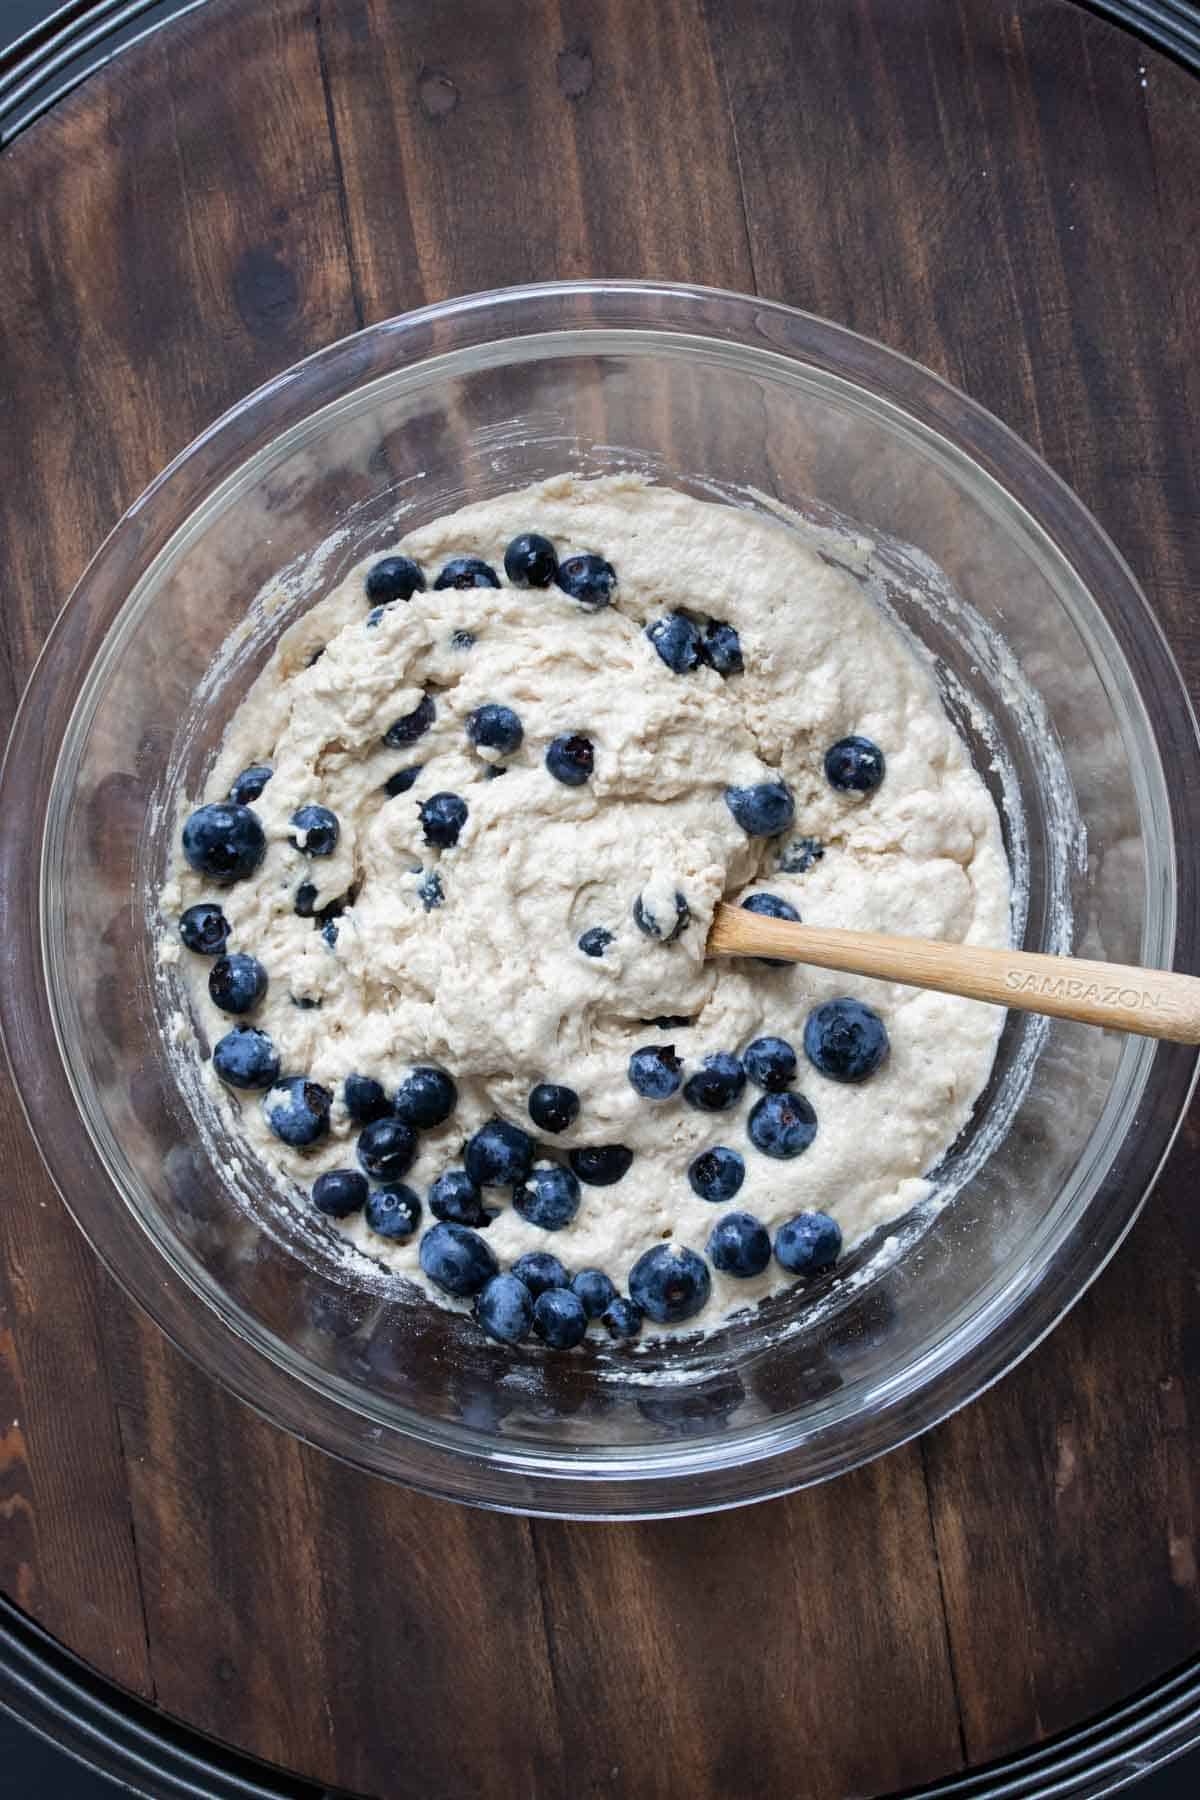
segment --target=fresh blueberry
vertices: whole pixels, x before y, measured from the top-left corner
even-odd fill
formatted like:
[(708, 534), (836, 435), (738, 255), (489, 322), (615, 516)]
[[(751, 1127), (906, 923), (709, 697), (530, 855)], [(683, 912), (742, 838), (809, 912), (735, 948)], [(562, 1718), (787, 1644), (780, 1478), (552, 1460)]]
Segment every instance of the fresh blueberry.
[(743, 672), (744, 665), (739, 636), (735, 628), (722, 621), (708, 619), (700, 652), (703, 661), (720, 675), (726, 677)]
[(233, 1087), (243, 1089), (270, 1089), (278, 1078), (280, 1067), (279, 1056), (269, 1035), (255, 1028), (242, 1025), (236, 1027), (219, 1040), (213, 1051), (213, 1066), (221, 1080)]
[(213, 902), (200, 902), (186, 909), (179, 919), (179, 935), (186, 948), (200, 955), (215, 956), (222, 954), (230, 932), (230, 926), (219, 906)]
[(409, 791), (420, 775), (424, 764), (414, 764), (399, 770), (389, 777), (384, 786), (384, 790), (388, 797), (396, 797)]
[(529, 1334), (533, 1316), (533, 1301), (527, 1288), (513, 1273), (494, 1275), (477, 1295), (474, 1309), (476, 1320), (487, 1335), (502, 1343), (517, 1344)]
[(809, 836), (794, 838), (780, 853), (778, 860), (778, 867), (781, 872), (791, 874), (804, 874), (824, 857), (824, 847), (821, 841)]
[(493, 1215), (484, 1208), (479, 1188), (465, 1171), (451, 1168), (445, 1171), (431, 1183), (428, 1196), (430, 1209), (436, 1219), (483, 1228), (490, 1223)]
[(255, 957), (243, 952), (221, 957), (213, 966), (208, 979), (209, 994), (214, 1004), (225, 1013), (239, 1015), (249, 1012), (266, 993), (268, 985), (267, 971)]
[(704, 1057), (700, 1068), (685, 1084), (683, 1090), (684, 1099), (695, 1109), (705, 1112), (714, 1112), (726, 1110), (734, 1106), (740, 1098), (745, 1086), (746, 1077), (741, 1061), (731, 1053), (717, 1052)]
[(557, 1135), (567, 1129), (578, 1116), (580, 1106), (579, 1095), (568, 1086), (541, 1082), (529, 1094), (528, 1109), (531, 1119), (539, 1129)]
[(410, 600), (414, 593), (425, 590), (426, 584), (424, 576), (418, 565), (408, 557), (398, 555), (383, 558), (374, 563), (365, 578), (365, 593), (368, 600), (377, 605)]
[(571, 1289), (580, 1300), (587, 1318), (591, 1320), (599, 1319), (617, 1298), (617, 1293), (614, 1285), (606, 1273), (596, 1268), (588, 1268), (578, 1272), (570, 1282)]
[(359, 1164), (371, 1179), (388, 1182), (401, 1180), (408, 1172), (416, 1158), (418, 1149), (417, 1134), (407, 1122), (386, 1116), (367, 1125), (360, 1134), (357, 1146)]
[(826, 1272), (834, 1266), (842, 1250), (842, 1233), (835, 1220), (823, 1213), (809, 1212), (800, 1214), (781, 1225), (776, 1233), (775, 1254), (778, 1261), (788, 1272), (799, 1275), (814, 1276)]
[(303, 917), (312, 917), (316, 909), (316, 904), (318, 897), (318, 889), (314, 883), (306, 881), (300, 884), (296, 891), (294, 902), (294, 910), (297, 915)]
[(886, 770), (884, 755), (880, 748), (864, 736), (851, 735), (838, 741), (827, 750), (824, 759), (824, 768), (827, 780), (835, 789), (865, 794), (875, 791), (882, 783)]
[(265, 833), (257, 816), (245, 805), (219, 802), (202, 806), (189, 816), (183, 828), (182, 843), (186, 860), (195, 871), (215, 881), (227, 884), (249, 876), (258, 867), (266, 851)]
[(669, 912), (663, 917), (663, 909), (643, 892), (636, 897), (632, 910), (635, 923), (646, 936), (668, 943), (676, 941), (687, 927), (692, 916), (685, 896), (678, 890), (674, 893)]
[(365, 1206), (365, 1222), (376, 1234), (405, 1242), (414, 1235), (420, 1222), (422, 1207), (417, 1194), (409, 1187), (398, 1181), (371, 1190)]
[(331, 855), (336, 847), (340, 832), (338, 819), (332, 811), (321, 805), (307, 804), (292, 814), (290, 822), (300, 836), (288, 838), (291, 844), (310, 857), (323, 857)]
[[(756, 893), (741, 902), (742, 909), (758, 915), (800, 923), (801, 919), (799, 912), (788, 902), (776, 895), (768, 893)], [(754, 960), (767, 966), (778, 967), (789, 967), (786, 959), (758, 956)]]
[(817, 1132), (817, 1115), (804, 1095), (788, 1091), (765, 1094), (752, 1108), (748, 1121), (748, 1134), (755, 1147), (772, 1158), (784, 1160), (796, 1157), (809, 1147)]
[(509, 707), (496, 703), (488, 703), (473, 711), (468, 717), (466, 727), (468, 739), (475, 745), (510, 754), (519, 747), (523, 737), (523, 727), (517, 714)]
[(465, 652), (473, 648), (477, 640), (473, 633), (463, 630), (455, 630), (450, 639), (451, 648), (459, 652)]
[(636, 1301), (618, 1295), (609, 1304), (602, 1315), (602, 1321), (611, 1337), (617, 1341), (634, 1340), (640, 1333), (643, 1321), (643, 1311)]
[(330, 1217), (343, 1218), (361, 1209), (366, 1202), (369, 1190), (365, 1176), (356, 1170), (334, 1169), (318, 1176), (312, 1190), (313, 1201), (319, 1211)]
[(519, 587), (545, 588), (554, 581), (558, 571), (558, 563), (554, 546), (549, 539), (536, 533), (525, 533), (511, 540), (504, 554), (504, 569), (511, 583)]
[(682, 1082), (682, 1061), (676, 1054), (673, 1045), (652, 1045), (642, 1047), (631, 1054), (628, 1066), (628, 1078), (635, 1091), (642, 1097), (653, 1100), (666, 1100), (678, 1091)]
[(809, 1060), (820, 1073), (838, 1082), (852, 1084), (864, 1082), (877, 1071), (889, 1053), (888, 1033), (879, 1015), (869, 1006), (850, 998), (838, 998), (820, 1005), (809, 1014), (804, 1030), (804, 1049)]
[(608, 1186), (619, 1182), (627, 1173), (633, 1162), (633, 1151), (620, 1144), (582, 1147), (568, 1151), (568, 1159), (572, 1169), (581, 1182), (594, 1186)]
[(432, 911), (444, 903), (444, 893), (439, 874), (435, 871), (431, 871), (422, 877), (417, 889), (417, 893), (426, 912)]
[(273, 767), (266, 765), (252, 765), (241, 772), (234, 780), (229, 790), (228, 798), (236, 804), (249, 805), (260, 796), (273, 774)]
[(594, 770), (594, 746), (589, 738), (578, 733), (560, 735), (552, 740), (545, 754), (545, 767), (555, 779), (567, 786), (581, 786), (589, 780)]
[(536, 1251), (523, 1254), (512, 1266), (512, 1274), (522, 1281), (534, 1299), (547, 1290), (568, 1287), (570, 1279), (564, 1266), (558, 1258), (547, 1252)]
[(781, 1092), (787, 1089), (795, 1075), (797, 1066), (796, 1052), (786, 1040), (772, 1036), (763, 1036), (752, 1041), (743, 1054), (743, 1064), (750, 1081), (767, 1092)]
[(719, 1219), (710, 1234), (706, 1247), (710, 1261), (719, 1272), (739, 1278), (749, 1278), (762, 1274), (769, 1264), (771, 1253), (771, 1241), (768, 1231), (757, 1218), (747, 1212), (731, 1212)]
[(365, 626), (372, 629), (377, 628), (384, 616), (386, 609), (382, 604), (373, 608), (366, 617)]
[(689, 1249), (673, 1245), (660, 1244), (645, 1252), (634, 1265), (629, 1278), (630, 1295), (643, 1311), (658, 1323), (674, 1323), (690, 1318), (701, 1310), (709, 1297), (711, 1280), (708, 1269), (702, 1258)]
[(525, 1182), (514, 1187), (513, 1202), (516, 1212), (529, 1223), (549, 1231), (561, 1230), (571, 1222), (578, 1210), (580, 1202), (580, 1186), (575, 1174), (560, 1164), (543, 1163), (533, 1167)]
[(574, 1348), (584, 1340), (587, 1327), (587, 1316), (581, 1301), (570, 1289), (554, 1288), (543, 1293), (535, 1300), (533, 1310), (533, 1328), (536, 1335), (551, 1348), (563, 1350)]
[(388, 747), (398, 748), (416, 742), (430, 729), (436, 717), (436, 706), (430, 694), (424, 694), (416, 708), (395, 720), (384, 735), (383, 741)]
[(696, 1156), (688, 1167), (688, 1180), (694, 1192), (704, 1201), (715, 1204), (725, 1202), (733, 1198), (741, 1188), (745, 1177), (745, 1164), (740, 1154), (724, 1146), (714, 1146)]
[(794, 801), (790, 790), (784, 782), (766, 782), (747, 787), (728, 787), (725, 791), (725, 800), (737, 824), (751, 837), (772, 837), (788, 829), (794, 821)]
[(593, 958), (601, 958), (609, 944), (613, 942), (614, 934), (603, 927), (596, 926), (588, 929), (578, 939), (578, 948), (586, 955)]
[(284, 1077), (274, 1085), (264, 1100), (264, 1109), (268, 1124), (274, 1135), (293, 1148), (305, 1148), (323, 1139), (328, 1131), (332, 1097), (328, 1090), (304, 1076)]
[(646, 634), (663, 663), (675, 673), (684, 674), (698, 668), (702, 655), (702, 639), (696, 626), (682, 613), (672, 612), (657, 620), (646, 628)]
[(328, 919), (322, 926), (320, 935), (329, 949), (333, 950), (337, 943), (339, 932), (338, 925), (334, 919)]
[(464, 590), (479, 588), (499, 588), (500, 582), (492, 568), (481, 559), (472, 557), (458, 557), (448, 561), (434, 583), (435, 590), (455, 589)]
[(420, 817), (425, 842), (430, 846), (445, 849), (455, 846), (468, 816), (467, 803), (458, 795), (448, 792), (438, 792), (420, 805)]
[(431, 1281), (445, 1292), (458, 1297), (469, 1297), (480, 1291), (499, 1271), (496, 1259), (486, 1244), (473, 1230), (452, 1222), (441, 1222), (429, 1229), (421, 1241), (419, 1259), (422, 1270)]
[(458, 1099), (457, 1087), (452, 1078), (442, 1070), (428, 1066), (415, 1067), (397, 1089), (393, 1099), (394, 1115), (418, 1130), (430, 1130), (445, 1122), (454, 1110)]
[(359, 1124), (366, 1125), (388, 1116), (391, 1111), (390, 1103), (382, 1085), (372, 1078), (353, 1073), (346, 1077), (343, 1086), (343, 1098), (349, 1118)]
[(617, 581), (616, 573), (610, 564), (597, 555), (590, 553), (582, 553), (569, 558), (560, 564), (555, 578), (560, 589), (589, 610), (598, 610), (610, 604)]
[(535, 1149), (534, 1141), (524, 1130), (496, 1117), (484, 1125), (466, 1144), (464, 1160), (468, 1175), (479, 1186), (515, 1186), (526, 1179), (532, 1166)]

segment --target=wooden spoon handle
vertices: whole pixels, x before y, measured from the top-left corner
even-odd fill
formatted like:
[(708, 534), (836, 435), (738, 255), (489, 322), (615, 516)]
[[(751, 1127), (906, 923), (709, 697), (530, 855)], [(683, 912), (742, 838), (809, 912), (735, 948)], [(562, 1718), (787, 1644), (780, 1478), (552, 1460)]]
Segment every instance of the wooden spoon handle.
[(955, 994), (978, 1000), (1182, 1043), (1200, 1044), (1200, 978), (1183, 974), (1072, 958), (798, 924), (771, 918), (723, 903), (717, 907), (707, 946), (709, 955), (763, 955)]

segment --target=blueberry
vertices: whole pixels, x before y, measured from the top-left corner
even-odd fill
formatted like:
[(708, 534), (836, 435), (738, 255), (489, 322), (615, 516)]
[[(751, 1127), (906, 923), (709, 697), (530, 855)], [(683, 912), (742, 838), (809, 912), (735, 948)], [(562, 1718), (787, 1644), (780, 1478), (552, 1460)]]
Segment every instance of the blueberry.
[(608, 1186), (619, 1182), (627, 1173), (633, 1161), (633, 1151), (620, 1144), (583, 1147), (569, 1151), (568, 1159), (572, 1169), (582, 1182), (595, 1186)]
[(400, 1241), (406, 1241), (413, 1236), (419, 1225), (422, 1210), (419, 1198), (411, 1188), (398, 1181), (371, 1190), (365, 1206), (365, 1219), (370, 1229), (380, 1235)]
[(663, 663), (675, 673), (684, 674), (696, 669), (701, 661), (702, 641), (697, 627), (682, 613), (673, 611), (646, 627), (646, 634)]
[(416, 708), (395, 720), (384, 735), (382, 742), (389, 747), (398, 748), (415, 742), (429, 730), (436, 717), (436, 706), (431, 696), (425, 693)]
[(451, 648), (460, 652), (465, 652), (473, 648), (477, 640), (473, 633), (463, 630), (457, 630), (451, 635), (450, 642)]
[(297, 915), (303, 917), (312, 917), (316, 909), (318, 890), (314, 883), (306, 881), (300, 884), (296, 891), (294, 902), (294, 910)]
[(321, 998), (308, 996), (297, 996), (289, 993), (289, 1002), (299, 1010), (312, 1010), (319, 1009), (322, 1004)]
[(666, 1100), (678, 1091), (682, 1082), (682, 1061), (676, 1054), (673, 1045), (653, 1045), (640, 1048), (631, 1055), (628, 1066), (628, 1077), (633, 1088), (641, 1097), (653, 1100)]
[(824, 847), (821, 841), (813, 837), (806, 836), (793, 839), (780, 853), (778, 860), (778, 867), (781, 872), (792, 874), (802, 874), (807, 872), (824, 856)]
[(523, 1255), (512, 1265), (512, 1274), (522, 1281), (534, 1299), (547, 1290), (567, 1287), (570, 1279), (564, 1266), (558, 1258), (547, 1252), (531, 1252)]
[(644, 891), (636, 897), (632, 908), (634, 921), (643, 934), (666, 943), (675, 942), (690, 923), (691, 913), (685, 896), (677, 890), (665, 918), (662, 909)]
[(442, 1222), (429, 1229), (421, 1241), (419, 1259), (422, 1270), (431, 1281), (445, 1292), (458, 1297), (469, 1297), (480, 1291), (498, 1272), (497, 1262), (487, 1245), (473, 1230), (453, 1222)]
[(794, 819), (794, 803), (790, 789), (782, 782), (765, 782), (747, 787), (728, 787), (725, 791), (725, 800), (737, 824), (750, 836), (772, 837), (791, 827)]
[(355, 1073), (346, 1076), (343, 1086), (343, 1098), (349, 1117), (358, 1124), (370, 1124), (391, 1114), (391, 1106), (383, 1086), (377, 1080)]
[(820, 1073), (838, 1082), (851, 1084), (864, 1082), (879, 1069), (890, 1051), (888, 1034), (881, 1018), (871, 1007), (850, 998), (838, 998), (820, 1005), (810, 1013), (805, 1025), (804, 1048), (808, 1059)]
[(751, 1214), (739, 1211), (726, 1214), (718, 1220), (708, 1238), (706, 1249), (713, 1266), (721, 1273), (740, 1278), (749, 1278), (762, 1274), (769, 1264), (771, 1253), (771, 1240), (766, 1228)]
[(742, 1186), (745, 1176), (745, 1164), (740, 1154), (724, 1146), (715, 1146), (696, 1155), (687, 1171), (690, 1185), (700, 1199), (714, 1204), (726, 1202), (734, 1197)]
[(397, 1181), (407, 1174), (416, 1158), (418, 1149), (417, 1134), (406, 1121), (385, 1117), (368, 1124), (359, 1135), (357, 1151), (359, 1163), (368, 1176), (377, 1181)]
[(323, 1139), (328, 1131), (332, 1097), (328, 1090), (304, 1076), (280, 1078), (265, 1097), (264, 1108), (268, 1124), (273, 1134), (286, 1144), (295, 1148), (305, 1148)]
[(209, 994), (214, 1004), (224, 1012), (235, 1015), (243, 1014), (251, 1010), (266, 993), (268, 985), (267, 971), (255, 957), (241, 952), (222, 957), (213, 965), (208, 978)]
[(418, 1130), (432, 1130), (447, 1120), (457, 1104), (458, 1094), (456, 1085), (450, 1076), (438, 1068), (427, 1066), (415, 1067), (397, 1089), (393, 1099), (394, 1115)]
[(643, 1320), (643, 1311), (636, 1301), (618, 1295), (610, 1303), (602, 1315), (602, 1321), (611, 1337), (619, 1342), (635, 1339), (640, 1333)]
[(312, 1194), (314, 1203), (319, 1211), (330, 1217), (343, 1218), (361, 1209), (366, 1202), (369, 1190), (365, 1176), (356, 1170), (336, 1169), (321, 1174), (314, 1183)]
[(529, 1291), (513, 1273), (494, 1275), (477, 1295), (474, 1309), (476, 1320), (487, 1335), (502, 1343), (516, 1344), (528, 1336), (533, 1316), (533, 1302)]
[(692, 1317), (702, 1309), (709, 1297), (711, 1280), (706, 1264), (695, 1252), (679, 1246), (660, 1244), (645, 1252), (634, 1265), (629, 1278), (630, 1295), (643, 1311), (658, 1323), (674, 1323)]
[(661, 1015), (649, 1020), (640, 1020), (644, 1024), (652, 1024), (660, 1030), (670, 1030), (690, 1028), (694, 1025), (694, 1018), (687, 1015)]
[(273, 767), (266, 765), (252, 765), (240, 773), (233, 782), (229, 790), (228, 798), (236, 804), (249, 805), (260, 796), (273, 774)]
[(527, 533), (518, 536), (511, 541), (504, 554), (504, 569), (511, 583), (519, 587), (545, 588), (554, 581), (558, 571), (557, 555), (551, 541), (536, 533)]
[(614, 942), (614, 934), (603, 927), (596, 926), (588, 929), (578, 939), (578, 948), (586, 955), (593, 958), (601, 958), (610, 943)]
[(444, 893), (440, 877), (436, 871), (431, 871), (424, 876), (418, 886), (417, 892), (425, 911), (429, 912), (441, 906), (444, 901)]
[(617, 1298), (617, 1293), (614, 1285), (606, 1273), (596, 1268), (588, 1268), (578, 1272), (570, 1282), (571, 1289), (579, 1299), (588, 1319), (599, 1319)]
[(449, 792), (438, 792), (420, 805), (419, 811), (425, 843), (433, 847), (447, 849), (457, 844), (462, 828), (468, 816), (468, 806), (460, 796)]
[(525, 1180), (532, 1166), (535, 1148), (533, 1140), (523, 1129), (497, 1118), (485, 1124), (466, 1144), (464, 1160), (468, 1175), (479, 1186), (507, 1185), (514, 1186)]
[(182, 842), (186, 860), (195, 871), (221, 883), (230, 883), (248, 876), (258, 867), (266, 851), (266, 839), (261, 823), (253, 812), (244, 805), (219, 802), (202, 806), (190, 815), (183, 827)]
[(795, 1076), (797, 1065), (796, 1051), (786, 1040), (772, 1036), (764, 1036), (754, 1040), (744, 1051), (742, 1061), (749, 1079), (757, 1086), (768, 1092), (783, 1092)]
[(410, 600), (414, 593), (425, 590), (426, 584), (424, 576), (418, 565), (407, 556), (398, 555), (383, 558), (374, 563), (366, 575), (364, 586), (367, 599), (377, 605)]
[(495, 1215), (484, 1209), (479, 1188), (465, 1171), (451, 1168), (445, 1171), (431, 1183), (428, 1196), (430, 1209), (436, 1219), (485, 1228)]
[(562, 1229), (571, 1222), (578, 1210), (580, 1202), (580, 1186), (575, 1174), (560, 1164), (540, 1164), (532, 1168), (525, 1182), (515, 1187), (513, 1197), (514, 1210), (529, 1223), (549, 1231)]
[(533, 1123), (541, 1130), (557, 1135), (567, 1129), (578, 1116), (580, 1105), (578, 1094), (568, 1086), (541, 1082), (529, 1094), (528, 1110)]
[(523, 727), (517, 714), (509, 707), (496, 703), (488, 703), (473, 711), (468, 717), (466, 727), (468, 739), (475, 745), (510, 754), (519, 747), (523, 737)]
[[(799, 912), (788, 902), (776, 895), (768, 893), (756, 893), (741, 902), (742, 909), (758, 915), (800, 923), (801, 919)], [(790, 967), (786, 959), (758, 956), (754, 960), (767, 966), (778, 967)]]
[(684, 1084), (683, 1093), (685, 1100), (695, 1109), (705, 1112), (723, 1111), (735, 1105), (740, 1098), (745, 1086), (746, 1077), (741, 1061), (731, 1053), (717, 1052), (704, 1057), (701, 1068)]
[(179, 935), (186, 948), (198, 954), (209, 956), (221, 955), (230, 932), (230, 926), (219, 906), (213, 902), (200, 902), (186, 909), (179, 919)]
[(726, 677), (743, 672), (744, 665), (739, 636), (735, 628), (722, 621), (708, 619), (700, 650), (702, 660), (722, 677)]
[(842, 1250), (842, 1233), (835, 1220), (822, 1212), (809, 1212), (800, 1214), (781, 1225), (776, 1233), (775, 1254), (778, 1261), (789, 1273), (812, 1276), (826, 1272), (834, 1266)]
[(328, 919), (321, 928), (321, 937), (331, 951), (337, 944), (339, 932), (337, 924), (334, 919)]
[(386, 609), (382, 604), (373, 608), (368, 614), (365, 621), (365, 626), (372, 629), (377, 628), (384, 616)]
[(219, 1077), (230, 1086), (243, 1089), (270, 1089), (279, 1075), (280, 1059), (271, 1039), (266, 1033), (251, 1027), (242, 1025), (236, 1027), (219, 1040), (213, 1051), (213, 1065)]
[(397, 771), (384, 783), (384, 790), (388, 797), (396, 797), (409, 791), (420, 775), (424, 764), (414, 764)]
[(788, 1091), (765, 1094), (751, 1110), (748, 1121), (748, 1134), (755, 1147), (768, 1156), (782, 1160), (794, 1158), (808, 1148), (816, 1135), (817, 1119), (814, 1109), (803, 1095)]
[(545, 753), (545, 767), (555, 779), (567, 786), (581, 786), (589, 780), (594, 770), (594, 748), (590, 739), (581, 734), (564, 734), (553, 739)]
[(886, 770), (884, 755), (878, 746), (864, 736), (851, 735), (838, 741), (825, 752), (824, 769), (827, 780), (835, 789), (865, 794), (875, 791), (882, 783)]
[(434, 583), (434, 589), (439, 591), (447, 589), (466, 590), (478, 588), (499, 588), (500, 582), (492, 568), (478, 557), (457, 557), (448, 561)]
[(290, 822), (300, 836), (288, 838), (292, 845), (312, 857), (323, 857), (331, 855), (336, 847), (340, 832), (339, 822), (333, 812), (321, 805), (307, 804), (292, 814)]
[(590, 553), (582, 553), (569, 558), (560, 564), (555, 579), (560, 589), (589, 610), (598, 610), (610, 604), (617, 581), (616, 573), (610, 564), (597, 555)]
[(535, 1334), (551, 1348), (564, 1350), (573, 1348), (583, 1341), (587, 1327), (587, 1315), (579, 1298), (567, 1288), (555, 1288), (545, 1292), (535, 1300), (533, 1310), (533, 1327)]

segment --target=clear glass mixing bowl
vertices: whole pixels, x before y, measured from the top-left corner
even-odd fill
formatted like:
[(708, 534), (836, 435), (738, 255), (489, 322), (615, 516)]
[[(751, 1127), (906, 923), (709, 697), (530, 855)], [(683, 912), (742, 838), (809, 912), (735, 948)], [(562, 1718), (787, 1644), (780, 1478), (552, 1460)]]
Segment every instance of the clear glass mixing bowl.
[[(781, 1299), (705, 1339), (550, 1357), (534, 1346), (502, 1351), (465, 1320), (375, 1281), (348, 1284), (345, 1261), (233, 1149), (218, 1163), (214, 1124), (163, 1048), (175, 996), (156, 972), (151, 929), (177, 783), (194, 793), (227, 721), (282, 628), (368, 550), (462, 502), (558, 471), (639, 467), (704, 496), (793, 508), (835, 557), (858, 531), (880, 539), (873, 591), (932, 657), (949, 705), (1000, 801), (1019, 886), (1015, 925), (1026, 946), (1195, 969), (1198, 935), (1194, 842), (1200, 787), (1195, 721), (1171, 655), (1125, 564), (1077, 499), (998, 422), (923, 370), (850, 332), (779, 306), (712, 291), (646, 284), (592, 283), (534, 287), (454, 301), (365, 330), (280, 376), (211, 427), (137, 502), (98, 553), (53, 631), (15, 725), (2, 781), (3, 1022), (16, 1082), (46, 1163), (75, 1218), (110, 1269), (183, 1350), (277, 1423), (357, 1463), (446, 1497), (534, 1512), (605, 1516), (693, 1511), (760, 1498), (829, 1476), (896, 1445), (974, 1395), (1032, 1347), (1095, 1276), (1133, 1221), (1174, 1135), (1196, 1077), (1195, 1051), (1012, 1015), (978, 1116), (938, 1172), (938, 1200), (859, 1249), (824, 1287)], [(250, 603), (280, 569), (275, 606)]]

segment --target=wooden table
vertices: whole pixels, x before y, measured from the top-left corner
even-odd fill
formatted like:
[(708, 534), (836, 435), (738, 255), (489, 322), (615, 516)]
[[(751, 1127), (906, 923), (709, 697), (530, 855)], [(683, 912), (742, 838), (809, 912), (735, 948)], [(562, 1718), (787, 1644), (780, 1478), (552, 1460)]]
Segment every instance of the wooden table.
[[(1200, 694), (1200, 88), (1185, 72), (1067, 0), (217, 0), (128, 51), (16, 140), (0, 159), (0, 569), (0, 709), (7, 719), (48, 627), (92, 550), (140, 489), (197, 431), (253, 386), (333, 337), (443, 295), (538, 278), (607, 274), (677, 277), (771, 295), (843, 321), (931, 365), (1011, 423), (1082, 494), (1130, 559)], [(835, 1484), (747, 1511), (668, 1524), (577, 1526), (479, 1514), (416, 1497), (340, 1466), (269, 1427), (185, 1362), (103, 1274), (47, 1182), (7, 1088), (3, 1095), (0, 1586), (96, 1668), (203, 1730), (319, 1780), (382, 1796), (874, 1797), (997, 1757), (1090, 1717), (1199, 1651), (1200, 1120), (1194, 1115), (1132, 1240), (1052, 1339), (988, 1396), (921, 1441)]]

